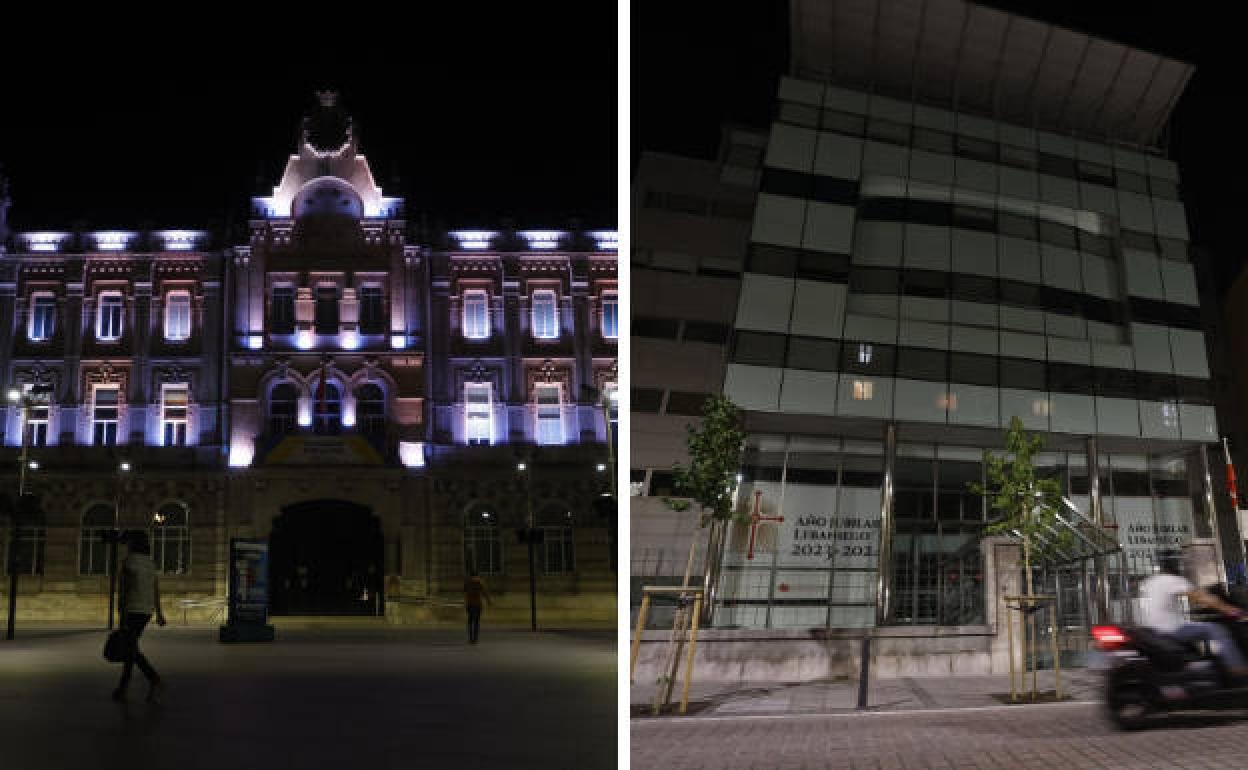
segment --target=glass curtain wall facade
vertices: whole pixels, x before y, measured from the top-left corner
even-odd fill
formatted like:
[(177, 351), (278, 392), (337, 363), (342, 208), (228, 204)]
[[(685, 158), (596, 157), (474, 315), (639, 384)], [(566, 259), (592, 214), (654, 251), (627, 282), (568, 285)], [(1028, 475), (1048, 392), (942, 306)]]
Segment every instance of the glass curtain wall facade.
[[(867, 627), (876, 625), (876, 590), (880, 564), (880, 519), (885, 459), (882, 442), (802, 436), (751, 435), (738, 489), (739, 509), (758, 516), (756, 525), (732, 524), (726, 542), (715, 626), (745, 628)], [(984, 481), (983, 449), (977, 447), (900, 443), (893, 466), (890, 624), (954, 626), (985, 624), (984, 566), (980, 538), (994, 512), (968, 485)], [(1152, 455), (1113, 454), (1100, 456), (1102, 506), (1124, 549), (1109, 562), (1110, 598), (1118, 603), (1136, 595), (1139, 581), (1153, 573), (1156, 550), (1186, 546), (1195, 537), (1211, 537), (1207, 520), (1198, 515), (1202, 487), (1190, 451)], [(1090, 508), (1086, 454), (1048, 451), (1035, 458), (1039, 475), (1059, 481), (1063, 491), (1083, 512)], [(1072, 623), (1082, 621), (1080, 601), (1067, 601)], [(1079, 573), (1087, 565), (1071, 560), (1063, 574)], [(1052, 579), (1052, 574), (1036, 567), (1037, 586)]]
[[(895, 425), (891, 544), (883, 569), (891, 585), (889, 623), (928, 625), (983, 624), (985, 612), (980, 537), (992, 513), (965, 485), (982, 477), (982, 451), (999, 447), (1012, 417), (1064, 450), (1103, 436), (1098, 463), (1103, 514), (1124, 547), (1113, 566), (1120, 596), (1151, 571), (1156, 551), (1213, 535), (1204, 520), (1198, 445), (1218, 439), (1196, 280), (1176, 165), (1157, 152), (1111, 145), (806, 80), (783, 78), (766, 151), (724, 376), (724, 393), (751, 416), (775, 420), (809, 416), (826, 437), (755, 435), (741, 475), (740, 502), (749, 508), (761, 491), (758, 524), (733, 526), (728, 534), (716, 625), (748, 627), (856, 627), (874, 624), (884, 457), (883, 443), (837, 437), (843, 420), (848, 435), (882, 435), (883, 425)], [(1091, 510), (1086, 457), (1069, 451), (1045, 454), (1042, 464), (1083, 512)], [(931, 444), (947, 432), (957, 446)]]

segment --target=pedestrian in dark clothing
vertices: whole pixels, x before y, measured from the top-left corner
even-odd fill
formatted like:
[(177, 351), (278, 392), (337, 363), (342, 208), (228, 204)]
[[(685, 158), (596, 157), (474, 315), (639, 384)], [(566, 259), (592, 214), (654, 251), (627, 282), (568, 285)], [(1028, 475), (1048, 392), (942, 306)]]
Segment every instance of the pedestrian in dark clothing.
[(140, 531), (131, 534), (128, 540), (128, 555), (122, 566), (121, 573), (119, 608), (123, 614), (120, 627), (130, 635), (129, 655), (124, 661), (120, 682), (112, 697), (115, 701), (124, 702), (133, 667), (137, 665), (149, 683), (148, 702), (157, 702), (164, 688), (161, 678), (139, 649), (138, 643), (144, 629), (155, 613), (157, 624), (165, 627), (166, 620), (161, 609), (158, 578), (155, 566), (150, 554), (150, 545), (146, 532)]
[(465, 582), (465, 603), (468, 619), (468, 633), (470, 643), (474, 644), (478, 642), (482, 609), (482, 598), (491, 603), (493, 602), (480, 576), (474, 571)]

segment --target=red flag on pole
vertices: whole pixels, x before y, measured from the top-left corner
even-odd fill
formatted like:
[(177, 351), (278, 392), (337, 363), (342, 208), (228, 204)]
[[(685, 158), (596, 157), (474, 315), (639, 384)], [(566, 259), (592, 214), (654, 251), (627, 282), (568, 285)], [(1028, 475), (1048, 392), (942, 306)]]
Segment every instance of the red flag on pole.
[(1224, 436), (1223, 441), (1224, 453), (1226, 465), (1226, 472), (1228, 493), (1231, 500), (1233, 510), (1238, 510), (1237, 480), (1234, 468), (1229, 452), (1229, 447), (1227, 439)]
[(328, 414), (326, 404), (326, 397), (327, 393), (326, 384), (327, 370), (328, 360), (323, 360), (322, 366), (320, 372), (320, 376), (316, 398), (317, 402), (317, 414), (320, 419), (328, 419)]

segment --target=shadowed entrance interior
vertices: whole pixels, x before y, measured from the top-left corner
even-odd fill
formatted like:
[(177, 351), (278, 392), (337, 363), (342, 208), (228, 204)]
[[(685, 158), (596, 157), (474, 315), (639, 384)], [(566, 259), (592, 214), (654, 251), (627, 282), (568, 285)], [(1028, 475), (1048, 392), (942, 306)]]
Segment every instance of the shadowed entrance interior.
[(372, 615), (382, 606), (383, 537), (379, 521), (367, 507), (344, 501), (316, 500), (286, 506), (275, 521), (270, 538), (271, 615)]

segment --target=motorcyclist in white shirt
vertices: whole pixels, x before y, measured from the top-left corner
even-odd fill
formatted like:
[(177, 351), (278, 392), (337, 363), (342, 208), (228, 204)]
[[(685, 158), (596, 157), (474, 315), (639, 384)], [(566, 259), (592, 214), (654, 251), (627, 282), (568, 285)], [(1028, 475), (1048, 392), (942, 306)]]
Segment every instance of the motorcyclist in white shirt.
[(1244, 612), (1202, 589), (1195, 586), (1183, 576), (1181, 556), (1169, 552), (1160, 556), (1160, 572), (1144, 581), (1139, 589), (1142, 603), (1141, 625), (1181, 641), (1206, 640), (1216, 643), (1214, 650), (1235, 678), (1248, 677), (1248, 665), (1229, 632), (1223, 627), (1215, 623), (1187, 621), (1178, 599), (1185, 597), (1192, 603), (1213, 609), (1240, 620), (1245, 618)]

